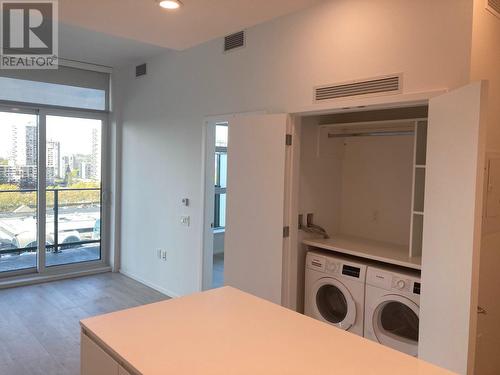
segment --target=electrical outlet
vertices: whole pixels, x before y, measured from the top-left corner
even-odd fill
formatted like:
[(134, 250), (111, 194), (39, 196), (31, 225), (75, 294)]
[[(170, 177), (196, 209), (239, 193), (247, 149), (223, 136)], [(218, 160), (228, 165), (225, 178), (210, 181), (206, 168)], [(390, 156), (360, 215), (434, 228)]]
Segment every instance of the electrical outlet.
[(167, 259), (167, 252), (166, 250), (162, 250), (162, 252), (161, 257), (163, 261), (166, 261)]
[(181, 223), (184, 227), (185, 226), (189, 227), (190, 225), (190, 216), (181, 216)]

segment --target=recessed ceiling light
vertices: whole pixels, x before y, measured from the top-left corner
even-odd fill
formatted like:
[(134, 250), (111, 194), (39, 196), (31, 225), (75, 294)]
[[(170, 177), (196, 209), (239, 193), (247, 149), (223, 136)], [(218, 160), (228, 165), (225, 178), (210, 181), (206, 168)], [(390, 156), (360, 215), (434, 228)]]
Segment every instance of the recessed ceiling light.
[(183, 4), (178, 0), (159, 0), (158, 3), (162, 8), (168, 9), (172, 10), (180, 8), (180, 6)]

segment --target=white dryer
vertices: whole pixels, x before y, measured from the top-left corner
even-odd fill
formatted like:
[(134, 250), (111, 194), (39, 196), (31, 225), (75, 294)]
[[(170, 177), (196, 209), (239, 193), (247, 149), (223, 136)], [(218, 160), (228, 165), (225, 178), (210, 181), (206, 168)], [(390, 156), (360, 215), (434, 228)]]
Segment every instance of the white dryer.
[(361, 336), (363, 335), (363, 324), (366, 266), (362, 264), (340, 256), (328, 255), (319, 252), (309, 251), (306, 258), (305, 281), (305, 314), (311, 317), (333, 325), (339, 328)]
[(417, 272), (394, 270), (390, 268), (369, 266), (367, 271), (366, 282), (365, 315), (365, 321), (364, 334), (366, 338), (413, 356), (418, 356), (419, 317), (420, 295), (420, 278)]

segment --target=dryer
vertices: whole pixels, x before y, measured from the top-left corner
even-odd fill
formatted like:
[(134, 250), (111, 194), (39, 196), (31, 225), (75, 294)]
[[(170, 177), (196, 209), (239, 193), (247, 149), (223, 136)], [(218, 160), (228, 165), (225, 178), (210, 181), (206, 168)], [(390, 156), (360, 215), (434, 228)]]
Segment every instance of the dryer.
[(314, 251), (309, 251), (306, 257), (305, 282), (305, 314), (311, 317), (358, 335), (363, 336), (365, 283), (366, 265), (342, 256), (330, 255)]
[(383, 267), (371, 267), (367, 268), (366, 285), (365, 312), (365, 325), (364, 333), (365, 337), (410, 355), (418, 356), (419, 319), (420, 299), (420, 276), (415, 272)]

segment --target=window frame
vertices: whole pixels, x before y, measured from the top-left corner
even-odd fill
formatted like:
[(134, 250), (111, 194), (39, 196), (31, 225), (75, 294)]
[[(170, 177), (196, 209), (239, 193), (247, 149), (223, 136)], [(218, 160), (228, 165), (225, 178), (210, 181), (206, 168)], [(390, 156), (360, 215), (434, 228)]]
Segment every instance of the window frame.
[[(38, 145), (37, 176), (38, 180), (37, 189), (37, 239), (38, 243), (37, 258), (37, 267), (0, 273), (0, 282), (8, 278), (29, 275), (35, 275), (41, 277), (96, 269), (109, 266), (110, 262), (110, 248), (109, 244), (110, 234), (110, 203), (108, 199), (110, 186), (109, 162), (110, 158), (108, 143), (110, 138), (109, 112), (105, 111), (60, 107), (44, 105), (32, 105), (28, 103), (17, 103), (6, 101), (0, 101), (0, 111), (13, 113), (34, 114), (38, 117)], [(99, 260), (84, 262), (50, 266), (45, 266), (46, 250), (45, 246), (46, 232), (46, 196), (38, 192), (46, 192), (46, 116), (55, 116), (101, 120), (101, 239), (100, 248), (101, 256)]]
[[(215, 160), (217, 164), (215, 168), (215, 180), (216, 178), (214, 189), (214, 209), (213, 228), (214, 232), (220, 232), (225, 230), (225, 226), (220, 225), (220, 200), (220, 196), (227, 193), (227, 187), (221, 187), (220, 184), (221, 172), (220, 174), (221, 164), (219, 154), (225, 154), (227, 160), (227, 153), (228, 149), (227, 144), (224, 146), (218, 146), (216, 139), (215, 152)], [(215, 131), (217, 134), (217, 127), (224, 127), (228, 128), (228, 122), (215, 123)]]
[(221, 163), (218, 154), (226, 154), (227, 158), (227, 147), (221, 147), (217, 146), (215, 150), (215, 158), (217, 163), (216, 170), (216, 175), (218, 179), (216, 182), (214, 189), (215, 189), (215, 195), (214, 218), (214, 230), (222, 230), (226, 227), (220, 225), (220, 196), (227, 193), (227, 187), (220, 187), (220, 179), (221, 173), (220, 175)]

